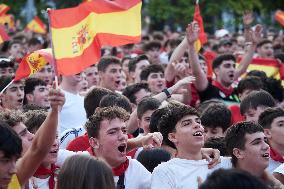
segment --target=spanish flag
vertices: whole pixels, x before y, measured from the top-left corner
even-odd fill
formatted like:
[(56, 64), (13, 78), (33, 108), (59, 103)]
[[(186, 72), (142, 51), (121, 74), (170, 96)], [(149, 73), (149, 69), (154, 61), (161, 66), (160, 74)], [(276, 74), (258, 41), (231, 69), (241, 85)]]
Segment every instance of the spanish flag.
[(198, 53), (202, 46), (202, 45), (207, 42), (207, 36), (204, 30), (203, 21), (202, 17), (201, 16), (198, 1), (195, 6), (194, 19), (198, 24), (200, 29), (199, 35), (199, 39), (195, 42), (195, 48)]
[(5, 30), (4, 26), (0, 25), (0, 44), (2, 44), (4, 42), (9, 40), (10, 39), (8, 35)]
[(281, 10), (277, 11), (275, 15), (275, 19), (283, 26), (284, 26), (284, 11), (279, 11)]
[(17, 81), (30, 76), (39, 71), (48, 63), (52, 63), (52, 51), (49, 47), (48, 49), (43, 49), (35, 51), (34, 52), (27, 55), (22, 59), (21, 63), (20, 63), (15, 75), (15, 79), (13, 80)]
[(141, 37), (141, 0), (118, 0), (114, 1), (104, 0), (94, 0), (96, 1), (82, 3), (78, 7), (59, 10), (50, 10), (49, 14), (53, 46), (54, 49), (58, 74), (65, 75), (71, 75), (76, 74), (99, 60), (100, 56), (100, 48), (105, 45), (116, 46), (132, 43), (136, 43), (140, 41)]
[(5, 4), (0, 4), (0, 16), (6, 14), (6, 12), (11, 8)]
[(0, 18), (0, 25), (4, 25), (7, 24), (10, 30), (11, 29), (15, 29), (15, 24), (13, 15), (9, 14), (5, 14), (7, 15), (1, 15)]
[(26, 27), (26, 29), (33, 32), (42, 34), (46, 34), (47, 30), (46, 32), (46, 26), (38, 16), (35, 16), (28, 24)]

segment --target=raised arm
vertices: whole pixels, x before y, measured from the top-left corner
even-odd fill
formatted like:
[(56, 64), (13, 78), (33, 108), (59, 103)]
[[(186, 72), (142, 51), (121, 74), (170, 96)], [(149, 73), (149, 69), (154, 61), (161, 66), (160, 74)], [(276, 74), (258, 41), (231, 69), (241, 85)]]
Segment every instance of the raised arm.
[(39, 129), (35, 135), (31, 146), (19, 161), (18, 161), (16, 166), (17, 170), (17, 176), (20, 183), (23, 186), (34, 173), (50, 150), (50, 149), (54, 142), (56, 135), (57, 131), (58, 119), (58, 114), (59, 106), (63, 106), (65, 99), (64, 94), (58, 90), (51, 89), (49, 93), (49, 100), (51, 105), (51, 109), (46, 119)]
[(191, 61), (189, 61), (191, 65), (193, 77), (194, 75), (196, 79), (195, 82), (195, 86), (198, 91), (203, 91), (207, 88), (208, 84), (207, 76), (202, 69), (200, 65), (198, 55), (195, 49), (194, 44), (197, 39), (198, 39), (199, 29), (197, 22), (193, 22), (190, 24), (188, 24), (188, 26), (186, 30), (186, 36), (188, 44), (189, 60)]

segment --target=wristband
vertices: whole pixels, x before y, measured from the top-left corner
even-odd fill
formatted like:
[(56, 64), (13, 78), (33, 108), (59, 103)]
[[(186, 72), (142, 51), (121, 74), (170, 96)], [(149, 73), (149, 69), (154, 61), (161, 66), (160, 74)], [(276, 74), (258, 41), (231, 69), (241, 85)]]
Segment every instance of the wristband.
[(166, 94), (167, 98), (171, 98), (171, 95), (167, 88), (165, 89), (163, 89), (162, 92), (164, 92)]

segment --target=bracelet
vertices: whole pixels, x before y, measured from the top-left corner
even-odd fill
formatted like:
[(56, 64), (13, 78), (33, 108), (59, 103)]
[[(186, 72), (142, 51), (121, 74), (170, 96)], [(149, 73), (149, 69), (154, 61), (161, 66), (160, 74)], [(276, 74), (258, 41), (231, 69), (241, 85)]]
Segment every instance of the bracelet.
[(167, 98), (171, 98), (171, 95), (167, 88), (165, 89), (163, 89), (162, 92), (164, 92), (166, 94)]

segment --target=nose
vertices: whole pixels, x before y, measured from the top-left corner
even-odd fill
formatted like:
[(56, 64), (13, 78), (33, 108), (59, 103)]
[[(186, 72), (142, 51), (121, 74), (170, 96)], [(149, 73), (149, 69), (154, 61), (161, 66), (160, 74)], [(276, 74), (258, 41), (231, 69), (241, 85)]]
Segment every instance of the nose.
[(11, 176), (12, 175), (16, 173), (16, 161), (13, 161), (13, 160), (9, 162), (8, 165), (9, 169), (8, 167), (8, 172)]
[(31, 141), (33, 140), (34, 136), (34, 134), (33, 134), (28, 131), (27, 135), (28, 133), (28, 140)]
[(270, 148), (267, 142), (264, 141), (263, 144), (263, 148), (265, 151), (269, 149)]

